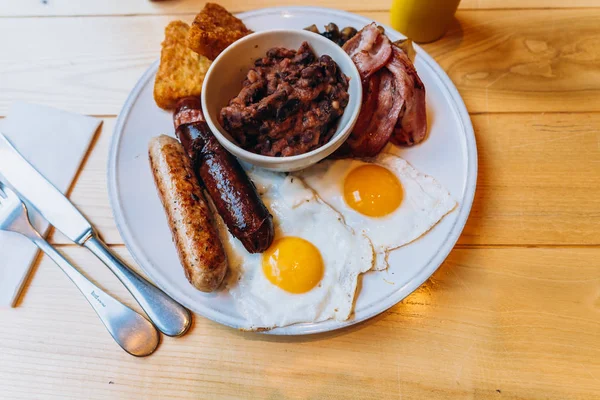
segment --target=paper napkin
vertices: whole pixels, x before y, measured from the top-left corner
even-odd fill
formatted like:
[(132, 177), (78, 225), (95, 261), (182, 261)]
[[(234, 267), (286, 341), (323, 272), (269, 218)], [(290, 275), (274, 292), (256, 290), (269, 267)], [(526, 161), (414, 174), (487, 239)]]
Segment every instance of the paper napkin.
[[(101, 121), (95, 118), (76, 114), (44, 106), (19, 102), (12, 105), (6, 118), (0, 121), (0, 129), (23, 156), (56, 187), (64, 193), (69, 189)], [(37, 247), (27, 239), (13, 233), (0, 231), (0, 307), (13, 307), (38, 253)], [(34, 226), (44, 237), (50, 225), (29, 205), (29, 215)]]

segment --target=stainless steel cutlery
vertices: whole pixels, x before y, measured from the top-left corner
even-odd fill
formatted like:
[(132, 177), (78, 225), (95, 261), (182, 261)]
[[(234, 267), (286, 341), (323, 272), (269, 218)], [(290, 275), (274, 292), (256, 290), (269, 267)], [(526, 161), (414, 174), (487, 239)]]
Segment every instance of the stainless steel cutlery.
[(159, 334), (153, 325), (141, 315), (126, 306), (106, 293), (91, 282), (73, 266), (33, 228), (29, 220), (26, 206), (12, 190), (0, 182), (0, 230), (9, 231), (23, 235), (32, 241), (56, 263), (78, 288), (93, 308), (107, 329), (118, 344), (127, 352), (136, 356), (146, 356), (154, 352), (159, 342)]
[[(113, 253), (99, 237), (89, 222), (65, 196), (48, 181), (16, 150), (4, 135), (0, 131), (0, 173), (17, 193), (19, 198), (27, 200), (46, 220), (76, 244), (88, 248), (116, 275), (137, 301), (159, 331), (169, 336), (181, 336), (188, 330), (191, 324), (191, 313), (161, 290), (153, 285), (129, 267)], [(35, 238), (37, 245), (49, 254), (53, 254), (65, 266), (69, 263), (39, 236), (27, 231), (30, 239)], [(109, 303), (115, 304), (116, 300), (110, 298)], [(94, 286), (94, 293), (101, 292)], [(106, 322), (111, 334), (117, 339)], [(98, 305), (97, 299), (92, 305)], [(9, 215), (4, 215), (8, 222)], [(25, 226), (22, 222), (19, 227)], [(11, 200), (16, 197), (11, 195)]]

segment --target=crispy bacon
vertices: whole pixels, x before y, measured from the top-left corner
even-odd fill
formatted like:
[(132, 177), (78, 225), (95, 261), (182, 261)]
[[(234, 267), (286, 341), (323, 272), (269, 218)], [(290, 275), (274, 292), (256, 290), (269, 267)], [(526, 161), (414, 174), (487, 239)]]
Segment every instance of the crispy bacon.
[[(371, 157), (377, 155), (389, 141), (401, 109), (404, 103), (401, 99), (396, 83), (395, 77), (386, 69), (382, 69), (376, 74), (379, 78), (379, 89), (376, 100), (376, 106), (373, 111), (367, 110), (364, 116), (365, 120), (359, 122), (368, 126), (356, 128), (346, 142), (354, 156), (361, 157)], [(369, 100), (369, 94), (366, 99)]]
[(392, 54), (392, 47), (388, 38), (378, 30), (375, 23), (368, 24), (352, 38), (344, 44), (343, 48), (350, 56), (357, 67), (363, 81), (386, 65)]
[(425, 88), (416, 71), (414, 66), (405, 52), (393, 45), (393, 55), (386, 67), (394, 74), (400, 97), (403, 99), (403, 105), (392, 135), (391, 139), (394, 144), (407, 146), (411, 146), (420, 143), (425, 138), (427, 130), (426, 108), (425, 97)]
[(379, 95), (380, 82), (381, 78), (379, 73), (375, 73), (368, 78), (363, 84), (363, 99), (360, 112), (353, 130), (351, 136), (353, 140), (349, 139), (341, 145), (339, 149), (330, 157), (335, 158), (343, 158), (352, 156), (354, 150), (349, 143), (354, 143), (354, 148), (359, 141), (360, 143), (359, 136), (366, 131), (375, 112), (377, 107), (377, 102)]
[(354, 130), (360, 132), (365, 131), (368, 127), (371, 119), (377, 108), (377, 101), (379, 96), (380, 88), (381, 74), (377, 73), (370, 77), (363, 87), (363, 100), (361, 108)]
[(337, 158), (350, 157), (372, 157), (378, 154), (390, 140), (397, 145), (411, 146), (424, 140), (427, 130), (425, 95), (425, 88), (407, 54), (400, 48), (395, 45), (390, 45), (389, 39), (377, 29), (376, 25), (373, 23), (366, 26), (342, 47), (350, 55), (357, 67), (363, 80), (363, 101), (360, 113), (353, 131), (347, 140), (331, 157)]

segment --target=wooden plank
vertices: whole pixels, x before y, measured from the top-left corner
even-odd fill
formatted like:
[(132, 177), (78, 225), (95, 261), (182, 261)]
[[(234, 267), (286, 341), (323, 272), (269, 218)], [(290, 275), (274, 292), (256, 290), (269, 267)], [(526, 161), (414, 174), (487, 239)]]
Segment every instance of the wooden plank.
[(565, 112), (600, 111), (600, 69), (598, 65), (600, 54), (595, 44), (600, 38), (600, 32), (597, 22), (600, 18), (600, 9), (588, 10), (525, 10), (475, 12), (458, 12), (457, 20), (443, 39), (424, 47), (444, 69), (458, 88), (470, 112), (505, 112), (548, 111)]
[[(104, 330), (94, 313), (63, 274), (44, 257), (19, 308), (0, 311), (0, 379), (3, 397), (13, 399), (46, 398), (50, 399), (205, 398), (234, 399), (449, 399), (595, 399), (600, 391), (600, 296), (600, 249), (459, 249), (452, 252), (448, 259), (426, 284), (402, 302), (376, 318), (339, 332), (303, 337), (273, 337), (235, 331), (197, 316), (192, 332), (180, 339), (165, 338), (157, 353), (146, 359), (137, 359), (122, 352)], [(84, 250), (68, 246), (60, 249), (113, 294), (130, 302), (124, 288)], [(122, 246), (118, 251), (132, 262)]]
[[(459, 243), (465, 245), (514, 244), (519, 245), (600, 245), (599, 219), (600, 213), (600, 167), (600, 114), (494, 114), (472, 116), (479, 153), (479, 168), (478, 187), (472, 212)], [(115, 120), (107, 117), (102, 128), (102, 132), (85, 165), (70, 197), (90, 219), (109, 243), (122, 243), (113, 219), (106, 189), (106, 167), (108, 148)], [(59, 243), (68, 243), (65, 238), (57, 235), (52, 239)]]
[(600, 222), (600, 193), (590, 196), (590, 192), (595, 192), (600, 178), (600, 114), (537, 114), (503, 115), (472, 115), (477, 142), (479, 158), (478, 185), (472, 212), (459, 243), (466, 244), (518, 244), (522, 245), (561, 244), (600, 244), (600, 232), (597, 227)]
[[(80, 0), (76, 2), (65, 0), (48, 0), (44, 1), (36, 0), (0, 0), (0, 17), (63, 16), (96, 15), (139, 15), (193, 13), (198, 12), (205, 2), (194, 0), (164, 1), (115, 0), (96, 1), (92, 0)], [(569, 8), (598, 7), (598, 2), (594, 0), (576, 0), (569, 2), (554, 0), (463, 0), (460, 5), (460, 9), (494, 9)], [(352, 11), (380, 11), (389, 9), (391, 3), (387, 0), (378, 0), (366, 3), (358, 0), (343, 1), (339, 0), (329, 0), (325, 2), (316, 0), (308, 0), (301, 3), (305, 6), (318, 6), (334, 8)], [(217, 2), (233, 12), (237, 12), (267, 7), (282, 6), (293, 6), (301, 4), (294, 0), (249, 0), (242, 2), (231, 0)]]
[[(423, 46), (443, 67), (457, 86), (470, 112), (565, 112), (600, 111), (600, 70), (597, 66), (600, 55), (595, 44), (600, 38), (597, 22), (600, 18), (600, 9), (594, 10), (522, 10), (500, 11), (463, 11), (458, 13), (458, 21), (443, 40)], [(10, 103), (15, 100), (35, 101), (87, 114), (116, 115), (132, 87), (151, 63), (157, 59), (165, 25), (174, 18), (192, 19), (193, 15), (178, 16), (104, 17), (52, 18), (37, 19), (7, 18), (0, 25), (0, 37), (14, 37), (20, 40), (0, 40), (0, 77), (0, 115), (4, 115)], [(388, 12), (365, 14), (377, 21), (388, 22)]]

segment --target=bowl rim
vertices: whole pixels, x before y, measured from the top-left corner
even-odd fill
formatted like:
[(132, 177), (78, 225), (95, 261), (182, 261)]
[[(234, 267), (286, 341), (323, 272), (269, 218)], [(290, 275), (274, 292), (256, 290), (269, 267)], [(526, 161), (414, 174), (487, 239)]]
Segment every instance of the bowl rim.
[[(290, 164), (313, 157), (325, 152), (332, 147), (341, 145), (349, 136), (361, 110), (363, 94), (359, 71), (350, 56), (337, 44), (319, 34), (301, 29), (273, 29), (253, 33), (242, 38), (232, 44), (219, 54), (211, 64), (204, 78), (201, 95), (202, 110), (206, 121), (212, 132), (226, 149), (234, 155), (254, 164)], [(227, 54), (244, 43), (262, 36), (279, 35), (292, 33), (307, 37), (309, 44), (313, 41), (319, 41), (329, 47), (341, 50), (340, 54), (345, 57), (353, 76), (346, 74), (351, 80), (355, 79), (358, 83), (358, 87), (355, 105), (352, 110), (345, 109), (344, 113), (351, 111), (350, 117), (345, 125), (341, 127), (338, 125), (336, 132), (328, 142), (321, 146), (306, 153), (292, 156), (268, 156), (254, 153), (245, 149), (222, 134), (219, 128), (220, 124), (215, 123), (207, 110), (206, 87), (212, 76), (216, 75), (216, 67), (221, 59)], [(333, 60), (339, 65), (338, 60)], [(317, 159), (315, 163), (321, 160)]]

